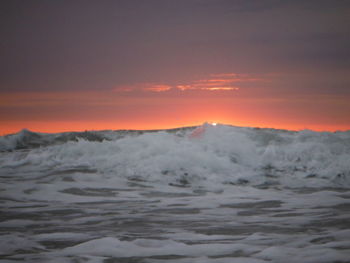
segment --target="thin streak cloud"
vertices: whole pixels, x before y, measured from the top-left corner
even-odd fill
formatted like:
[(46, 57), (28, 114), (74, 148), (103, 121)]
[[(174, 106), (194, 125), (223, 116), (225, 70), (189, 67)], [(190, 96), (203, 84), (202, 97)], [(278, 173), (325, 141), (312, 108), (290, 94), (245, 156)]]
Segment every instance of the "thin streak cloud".
[(240, 89), (240, 85), (247, 84), (252, 84), (259, 85), (259, 83), (268, 82), (272, 82), (271, 76), (265, 75), (256, 76), (251, 74), (222, 73), (224, 74), (211, 74), (206, 78), (201, 79), (197, 80), (193, 80), (187, 83), (183, 83), (174, 85), (168, 84), (144, 83), (138, 83), (133, 85), (116, 87), (114, 91), (125, 92), (137, 91), (142, 92), (165, 92), (173, 90), (179, 90), (183, 91), (190, 90), (197, 90), (220, 91), (236, 91)]

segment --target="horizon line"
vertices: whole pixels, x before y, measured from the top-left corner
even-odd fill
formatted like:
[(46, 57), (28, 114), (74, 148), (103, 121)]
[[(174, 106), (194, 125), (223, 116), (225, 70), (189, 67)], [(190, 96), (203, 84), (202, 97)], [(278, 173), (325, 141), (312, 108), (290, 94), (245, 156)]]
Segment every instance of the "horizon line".
[[(24, 127), (19, 129), (15, 132), (5, 133), (0, 133), (0, 137), (18, 134), (24, 131), (33, 132), (33, 133), (52, 134), (68, 133), (91, 132), (114, 131), (140, 131), (147, 132), (164, 131), (168, 131), (187, 128), (195, 128), (203, 125), (206, 123), (211, 124), (215, 122), (204, 122), (201, 124), (192, 124), (181, 126), (173, 126), (165, 128), (120, 128), (115, 129), (111, 128), (101, 129), (85, 129), (53, 131), (40, 131), (36, 129), (31, 129)], [(324, 132), (328, 132), (332, 133), (339, 132), (345, 132), (350, 131), (350, 128), (329, 130), (323, 129), (314, 129), (305, 127), (297, 129), (267, 126), (261, 126), (237, 125), (217, 122), (214, 126), (228, 126), (240, 128), (263, 129), (268, 129), (284, 131), (300, 132), (301, 131)]]

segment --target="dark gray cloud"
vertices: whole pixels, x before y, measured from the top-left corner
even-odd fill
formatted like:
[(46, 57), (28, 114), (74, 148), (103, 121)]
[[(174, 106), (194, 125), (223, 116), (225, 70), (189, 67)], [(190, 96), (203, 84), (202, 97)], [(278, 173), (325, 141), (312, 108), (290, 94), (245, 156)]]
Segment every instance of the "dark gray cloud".
[[(10, 0), (1, 2), (0, 15), (0, 87), (1, 91), (27, 90), (111, 89), (115, 86), (142, 82), (173, 83), (190, 81), (212, 73), (234, 72), (241, 73), (264, 73), (275, 72), (290, 74), (309, 72), (309, 79), (319, 79), (320, 75), (327, 75), (329, 80), (338, 77), (335, 91), (343, 91), (349, 82), (348, 77), (340, 72), (349, 71), (350, 17), (349, 19), (350, 1), (271, 1), (188, 0), (178, 1), (162, 0), (138, 1), (134, 0), (98, 1), (24, 1)], [(305, 83), (299, 83), (300, 89), (315, 87)]]

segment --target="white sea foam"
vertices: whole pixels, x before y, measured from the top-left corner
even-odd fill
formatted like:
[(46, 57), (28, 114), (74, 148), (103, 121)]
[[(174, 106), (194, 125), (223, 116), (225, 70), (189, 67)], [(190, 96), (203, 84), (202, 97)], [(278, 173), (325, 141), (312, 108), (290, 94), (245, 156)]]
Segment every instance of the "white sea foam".
[(255, 249), (251, 246), (240, 244), (229, 244), (211, 243), (209, 246), (205, 244), (187, 245), (187, 244), (170, 240), (161, 240), (139, 239), (130, 242), (126, 241), (121, 241), (115, 238), (109, 237), (85, 242), (73, 247), (68, 248), (62, 251), (63, 254), (68, 255), (82, 255), (86, 254), (100, 256), (131, 257), (137, 257), (158, 256), (162, 255), (201, 256), (205, 255), (210, 256), (232, 253), (236, 251), (240, 251), (248, 253), (253, 253), (259, 251), (259, 249)]
[[(201, 138), (189, 138), (190, 129), (183, 137), (177, 134), (162, 131), (142, 134), (138, 136), (127, 136), (114, 140), (90, 141), (83, 139), (33, 149), (28, 152), (18, 152), (2, 154), (0, 161), (4, 168), (26, 167), (26, 171), (33, 169), (50, 170), (58, 173), (70, 170), (95, 170), (107, 177), (120, 177), (130, 180), (146, 181), (176, 185), (208, 187), (219, 184), (280, 184), (291, 187), (317, 187), (321, 186), (340, 187), (348, 187), (350, 183), (350, 132), (328, 133), (323, 133), (308, 131), (294, 132), (266, 129), (255, 129), (219, 125), (208, 127)], [(13, 137), (2, 138), (2, 149), (8, 149), (15, 141), (24, 136), (23, 132)], [(106, 137), (111, 138), (110, 131)], [(32, 133), (30, 137), (38, 138)], [(26, 142), (30, 144), (29, 138)]]
[(7, 262), (129, 262), (182, 263), (203, 262), (207, 263), (258, 262), (348, 262), (350, 249), (350, 132), (324, 133), (308, 131), (295, 132), (269, 129), (244, 128), (221, 125), (204, 125), (203, 131), (192, 137), (193, 128), (146, 132), (134, 131), (111, 131), (51, 134), (33, 133), (25, 130), (18, 134), (0, 137), (0, 260)]

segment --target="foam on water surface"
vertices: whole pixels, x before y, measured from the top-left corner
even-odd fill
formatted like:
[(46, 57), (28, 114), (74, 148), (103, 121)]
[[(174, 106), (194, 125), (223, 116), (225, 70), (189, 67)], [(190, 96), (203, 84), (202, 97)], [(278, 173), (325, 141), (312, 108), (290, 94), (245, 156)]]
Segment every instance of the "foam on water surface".
[[(197, 187), (209, 187), (221, 184), (274, 184), (292, 187), (317, 187), (321, 186), (342, 187), (350, 185), (350, 132), (328, 133), (320, 133), (308, 131), (294, 132), (266, 129), (242, 128), (222, 125), (214, 126), (209, 126), (200, 138), (190, 138), (191, 129), (181, 133), (160, 131), (133, 136), (136, 132), (120, 137), (118, 132), (112, 137), (112, 132), (81, 133), (74, 135), (42, 135), (23, 131), (19, 134), (1, 138), (0, 149), (9, 150), (11, 144), (13, 149), (17, 149), (19, 145), (36, 145), (30, 140), (37, 141), (40, 136), (43, 147), (27, 150), (2, 153), (0, 161), (3, 168), (20, 170), (27, 173), (31, 171), (35, 172), (39, 169), (46, 172), (48, 176), (61, 175), (77, 172), (90, 173), (97, 172), (106, 178), (118, 177), (131, 180)], [(57, 144), (57, 137), (65, 138), (64, 143)]]
[(350, 132), (324, 133), (305, 131), (298, 132), (281, 130), (245, 128), (222, 125), (204, 125), (199, 134), (192, 136), (195, 127), (161, 131), (103, 131), (76, 133), (48, 134), (35, 133), (25, 130), (17, 134), (0, 137), (0, 203), (1, 207), (0, 228), (0, 258), (6, 262), (24, 261), (35, 262), (288, 262), (288, 258), (301, 262), (348, 262), (350, 249)]

